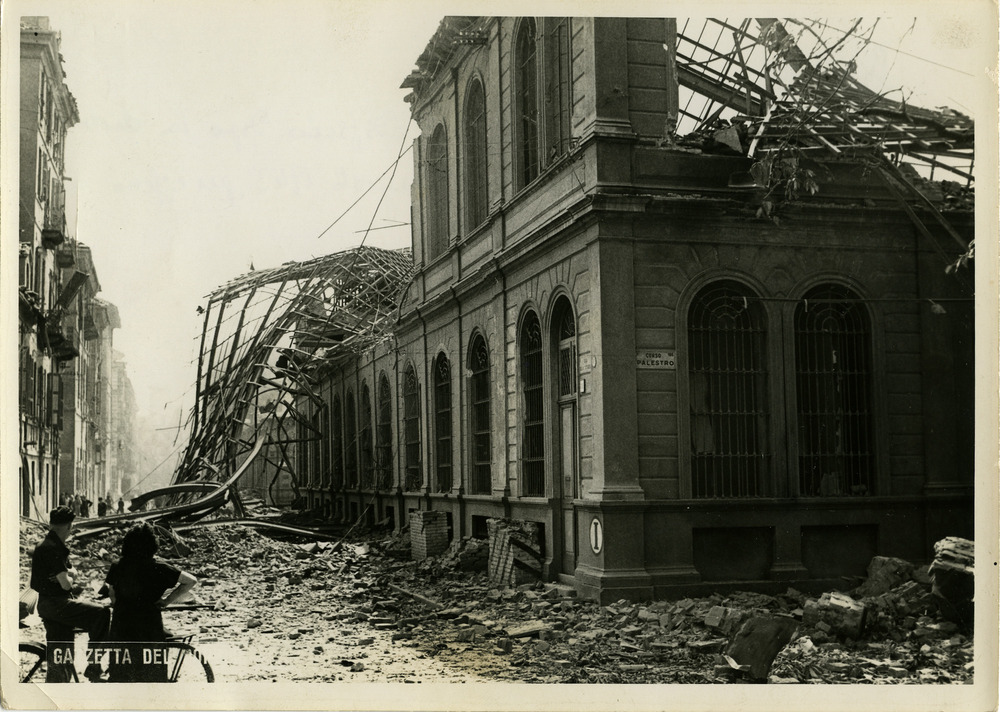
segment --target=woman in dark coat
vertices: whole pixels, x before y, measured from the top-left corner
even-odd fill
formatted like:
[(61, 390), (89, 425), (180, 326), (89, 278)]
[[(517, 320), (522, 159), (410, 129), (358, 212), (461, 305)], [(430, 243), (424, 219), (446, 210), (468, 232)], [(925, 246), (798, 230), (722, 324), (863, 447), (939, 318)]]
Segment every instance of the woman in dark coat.
[(155, 534), (147, 523), (131, 528), (122, 540), (122, 558), (110, 568), (106, 580), (113, 610), (109, 640), (129, 643), (131, 664), (112, 664), (109, 669), (110, 680), (116, 682), (166, 682), (166, 665), (143, 664), (143, 643), (163, 642), (166, 638), (162, 618), (161, 609), (186, 594), (197, 583), (194, 576), (160, 560), (154, 558), (158, 545)]

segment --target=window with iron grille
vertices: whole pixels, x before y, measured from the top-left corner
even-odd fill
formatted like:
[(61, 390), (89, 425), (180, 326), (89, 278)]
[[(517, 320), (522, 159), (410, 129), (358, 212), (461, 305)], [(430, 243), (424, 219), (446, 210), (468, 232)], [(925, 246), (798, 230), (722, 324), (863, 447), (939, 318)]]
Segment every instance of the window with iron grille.
[(539, 320), (535, 312), (529, 312), (521, 327), (521, 376), (524, 412), (523, 420), (522, 469), (522, 495), (539, 497), (545, 495), (544, 399), (543, 395), (542, 342)]
[(427, 183), (427, 241), (427, 259), (432, 260), (446, 251), (449, 240), (448, 152), (447, 135), (443, 125), (439, 124), (434, 131), (426, 147), (425, 171)]
[(375, 472), (372, 435), (372, 413), (370, 393), (367, 382), (363, 382), (361, 389), (360, 412), (360, 476), (362, 489), (373, 489), (375, 480)]
[(576, 342), (575, 319), (572, 309), (567, 299), (561, 297), (555, 309), (556, 316), (554, 325), (558, 344), (558, 361), (557, 365), (558, 381), (558, 397), (560, 401), (574, 397), (576, 393)]
[(474, 79), (468, 89), (465, 107), (465, 166), (467, 231), (475, 228), (485, 220), (488, 212), (487, 150), (485, 99), (482, 83), (478, 79)]
[(319, 485), (322, 472), (321, 437), (320, 434), (321, 431), (320, 414), (318, 410), (312, 414), (310, 420), (308, 449), (310, 454), (309, 481), (310, 486), (315, 487)]
[(550, 162), (568, 151), (570, 142), (571, 95), (570, 36), (569, 18), (550, 18), (545, 21), (545, 126), (546, 162)]
[(452, 486), (452, 415), (451, 398), (452, 392), (450, 363), (442, 352), (435, 361), (434, 376), (434, 408), (436, 491), (441, 492), (451, 491)]
[(491, 467), (492, 454), (491, 450), (490, 397), (490, 369), (488, 349), (484, 337), (476, 334), (471, 345), (469, 354), (471, 377), (470, 383), (471, 413), (471, 477), (469, 490), (471, 494), (490, 494), (492, 486)]
[(333, 399), (332, 410), (332, 428), (331, 439), (333, 448), (333, 488), (340, 489), (343, 485), (343, 423), (341, 401), (339, 395), (335, 395)]
[(795, 310), (795, 348), (800, 494), (807, 496), (869, 495), (875, 493), (871, 403), (871, 333), (869, 316), (858, 296), (846, 287), (835, 285), (824, 285), (809, 291)]
[(523, 188), (539, 175), (538, 126), (538, 107), (536, 41), (536, 24), (534, 18), (525, 18), (518, 27), (515, 43), (514, 68), (516, 85), (515, 91), (517, 158), (517, 189)]
[(420, 454), (420, 417), (419, 390), (418, 381), (412, 365), (406, 369), (403, 381), (404, 411), (403, 420), (405, 444), (405, 490), (410, 491), (418, 491), (422, 484), (422, 476)]
[(331, 484), (332, 470), (330, 441), (331, 425), (331, 421), (329, 408), (324, 407), (321, 412), (321, 421), (322, 425), (321, 440), (321, 459), (322, 485), (327, 489)]
[(353, 392), (348, 390), (345, 399), (345, 470), (346, 486), (355, 489), (358, 485), (358, 476), (357, 417)]
[(768, 470), (769, 454), (767, 444), (768, 428), (765, 317), (760, 300), (744, 286), (734, 282), (724, 281), (709, 285), (698, 294), (691, 305), (688, 328), (688, 345), (692, 479), (692, 496), (701, 498), (762, 496), (766, 494), (764, 478)]
[(376, 434), (376, 450), (377, 488), (382, 491), (386, 491), (392, 487), (392, 409), (391, 392), (388, 379), (383, 372), (380, 377), (378, 389), (378, 404)]

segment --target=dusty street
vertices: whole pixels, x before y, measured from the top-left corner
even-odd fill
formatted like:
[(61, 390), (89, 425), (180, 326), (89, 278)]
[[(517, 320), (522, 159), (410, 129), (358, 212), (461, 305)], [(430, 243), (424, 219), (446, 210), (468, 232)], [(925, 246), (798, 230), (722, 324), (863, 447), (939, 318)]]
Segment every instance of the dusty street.
[[(906, 582), (862, 599), (869, 616), (865, 634), (856, 640), (835, 633), (829, 624), (806, 613), (817, 601), (792, 589), (776, 596), (744, 592), (644, 603), (619, 602), (605, 606), (577, 599), (571, 587), (539, 583), (510, 588), (496, 588), (476, 566), (487, 544), (466, 539), (443, 556), (412, 562), (405, 537), (374, 533), (364, 541), (294, 543), (275, 540), (236, 524), (184, 532), (180, 552), (164, 547), (160, 554), (199, 577), (194, 599), (216, 609), (167, 612), (167, 628), (195, 633), (195, 645), (210, 660), (218, 681), (456, 682), (721, 683), (741, 681), (740, 672), (728, 669), (722, 652), (742, 620), (754, 612), (795, 620), (796, 633), (775, 659), (767, 681), (774, 683), (966, 683), (972, 681), (972, 636), (938, 614), (921, 570), (906, 573)], [(79, 539), (73, 546), (82, 578), (95, 590), (118, 549), (119, 531)], [(41, 528), (23, 522), (24, 541), (31, 541)], [(23, 557), (31, 550), (22, 543)]]

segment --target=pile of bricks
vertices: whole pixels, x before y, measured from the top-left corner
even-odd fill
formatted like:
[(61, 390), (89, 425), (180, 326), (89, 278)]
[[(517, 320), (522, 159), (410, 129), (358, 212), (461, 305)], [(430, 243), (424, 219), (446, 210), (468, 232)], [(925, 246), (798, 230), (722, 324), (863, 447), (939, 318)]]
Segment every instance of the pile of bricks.
[(534, 522), (500, 519), (488, 519), (489, 549), (488, 575), (491, 581), (497, 584), (512, 586), (538, 581), (541, 577), (542, 569), (542, 544), (540, 526)]
[(410, 513), (409, 522), (411, 556), (413, 560), (420, 561), (430, 557), (436, 556), (446, 551), (449, 545), (448, 532), (447, 513), (440, 511), (415, 511)]

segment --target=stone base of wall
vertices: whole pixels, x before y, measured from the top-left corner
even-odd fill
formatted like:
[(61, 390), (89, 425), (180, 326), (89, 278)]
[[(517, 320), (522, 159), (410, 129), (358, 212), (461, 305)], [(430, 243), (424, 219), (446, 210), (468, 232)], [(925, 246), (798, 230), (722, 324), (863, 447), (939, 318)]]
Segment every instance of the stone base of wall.
[(448, 533), (447, 514), (442, 511), (415, 511), (410, 514), (409, 521), (411, 559), (418, 561), (441, 554), (447, 550), (449, 544)]
[(502, 585), (513, 586), (540, 580), (542, 573), (543, 556), (542, 551), (542, 534), (538, 524), (525, 521), (501, 519), (489, 519), (487, 523), (489, 536), (489, 550), (488, 575), (491, 582)]

